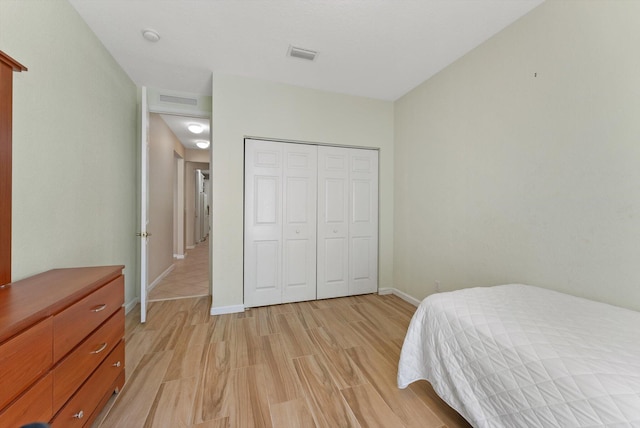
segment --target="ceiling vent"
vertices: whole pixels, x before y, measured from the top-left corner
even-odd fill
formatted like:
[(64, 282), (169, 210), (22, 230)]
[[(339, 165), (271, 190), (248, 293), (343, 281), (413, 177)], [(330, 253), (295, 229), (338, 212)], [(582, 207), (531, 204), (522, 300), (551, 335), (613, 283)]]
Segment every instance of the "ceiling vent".
[(161, 102), (173, 103), (177, 104), (197, 106), (199, 101), (195, 98), (190, 98), (182, 97), (167, 95), (160, 94), (159, 98)]
[(315, 60), (318, 53), (315, 51), (310, 50), (292, 46), (289, 46), (288, 56), (292, 57), (311, 61)]

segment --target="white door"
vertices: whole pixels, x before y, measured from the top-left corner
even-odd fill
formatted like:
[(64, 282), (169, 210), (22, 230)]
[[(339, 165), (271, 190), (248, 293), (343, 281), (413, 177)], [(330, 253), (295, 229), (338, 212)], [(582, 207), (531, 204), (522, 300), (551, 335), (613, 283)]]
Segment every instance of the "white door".
[(140, 224), (141, 230), (137, 235), (141, 238), (140, 247), (140, 258), (139, 275), (140, 285), (141, 323), (146, 322), (147, 308), (148, 254), (148, 244), (149, 204), (148, 181), (149, 183), (149, 145), (148, 141), (149, 127), (149, 114), (147, 94), (147, 89), (143, 86), (141, 89), (141, 129), (140, 152), (140, 165), (141, 169), (140, 186)]
[(363, 294), (376, 292), (378, 288), (378, 180), (378, 151), (372, 150), (350, 149), (350, 169), (349, 180), (350, 186), (349, 239), (349, 295)]
[(283, 250), (283, 280), (282, 303), (316, 299), (316, 220), (317, 198), (317, 147), (311, 145), (282, 143), (283, 149)]
[(349, 294), (349, 149), (319, 146), (318, 151), (318, 221), (317, 288), (317, 299), (345, 296)]
[(283, 152), (281, 143), (245, 140), (245, 210), (244, 275), (244, 306), (249, 307), (282, 303), (282, 194)]
[(245, 306), (249, 307), (297, 301), (316, 299), (316, 246), (317, 152), (316, 146), (288, 143), (248, 140), (245, 144)]
[(378, 152), (374, 150), (327, 147), (318, 147), (318, 257), (317, 261), (318, 279), (317, 298), (328, 298), (377, 292), (378, 250)]

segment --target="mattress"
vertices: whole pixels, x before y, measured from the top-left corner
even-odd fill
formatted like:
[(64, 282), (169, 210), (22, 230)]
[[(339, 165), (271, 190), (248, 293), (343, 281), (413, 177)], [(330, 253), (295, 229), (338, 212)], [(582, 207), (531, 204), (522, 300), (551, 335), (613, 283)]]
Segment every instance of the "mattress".
[(411, 321), (400, 356), (397, 381), (400, 388), (405, 388), (412, 382), (422, 379), (429, 381), (437, 393), (475, 427), (640, 427), (640, 313), (527, 285), (511, 284), (494, 287), (481, 287), (431, 295), (420, 304)]

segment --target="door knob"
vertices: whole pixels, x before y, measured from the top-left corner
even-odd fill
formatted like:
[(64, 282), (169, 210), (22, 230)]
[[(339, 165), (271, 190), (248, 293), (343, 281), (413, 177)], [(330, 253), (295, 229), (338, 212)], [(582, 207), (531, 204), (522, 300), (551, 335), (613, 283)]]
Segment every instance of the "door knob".
[(300, 233), (300, 230), (298, 229), (296, 229), (295, 233), (298, 234)]

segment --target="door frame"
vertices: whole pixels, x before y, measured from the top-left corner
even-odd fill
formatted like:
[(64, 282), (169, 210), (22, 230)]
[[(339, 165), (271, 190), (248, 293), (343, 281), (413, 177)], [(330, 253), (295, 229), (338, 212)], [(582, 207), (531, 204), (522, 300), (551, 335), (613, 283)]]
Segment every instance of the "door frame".
[[(146, 322), (147, 308), (148, 277), (147, 273), (148, 263), (148, 252), (146, 246), (147, 238), (150, 234), (145, 223), (148, 218), (148, 192), (149, 188), (148, 177), (148, 129), (150, 113), (167, 114), (189, 117), (206, 118), (212, 123), (212, 100), (208, 97), (162, 89), (141, 86), (141, 94), (139, 114), (140, 133), (139, 156), (140, 175), (139, 180), (139, 207), (138, 211), (140, 224), (137, 235), (141, 238), (137, 268), (138, 268), (138, 288), (140, 307), (140, 323)], [(212, 296), (211, 258), (212, 240), (209, 239), (209, 292)], [(209, 163), (212, 166), (213, 154), (213, 144), (210, 144)], [(180, 100), (193, 100), (194, 104), (181, 104)], [(207, 98), (209, 98), (208, 109), (199, 106), (207, 106)]]

